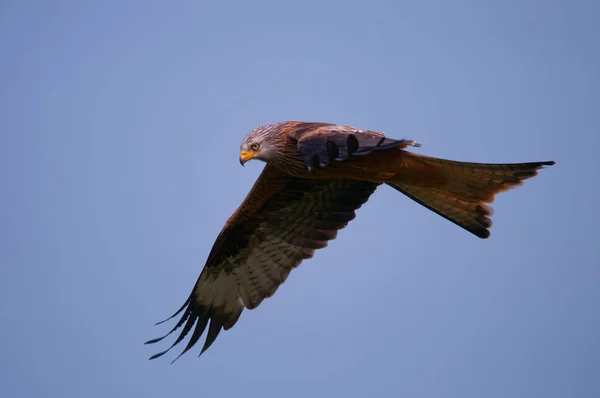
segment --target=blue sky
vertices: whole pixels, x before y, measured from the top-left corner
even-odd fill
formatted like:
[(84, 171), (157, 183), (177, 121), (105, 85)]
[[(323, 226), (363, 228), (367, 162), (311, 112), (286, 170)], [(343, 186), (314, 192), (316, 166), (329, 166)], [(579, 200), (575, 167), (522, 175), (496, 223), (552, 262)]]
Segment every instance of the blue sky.
[[(597, 18), (600, 7), (593, 1), (351, 1), (255, 2), (59, 1), (4, 1), (0, 7), (0, 193), (0, 395), (17, 397), (246, 396), (277, 397), (335, 396), (479, 397), (600, 397), (600, 249), (597, 229), (600, 198), (596, 162), (599, 139), (600, 65)], [(144, 346), (142, 342), (165, 333), (170, 325), (152, 326), (178, 308), (190, 292), (221, 226), (242, 200), (263, 167), (257, 161), (240, 168), (237, 157), (241, 139), (254, 126), (283, 120), (324, 121), (383, 131), (390, 137), (415, 139), (423, 145), (419, 153), (464, 161), (503, 162), (554, 160), (558, 163), (516, 190), (497, 196), (491, 239), (481, 241), (391, 189), (382, 187), (331, 245), (297, 268), (279, 291), (256, 310), (244, 312), (234, 329), (223, 333), (200, 359), (199, 346), (170, 366), (173, 356), (148, 362), (159, 347)]]

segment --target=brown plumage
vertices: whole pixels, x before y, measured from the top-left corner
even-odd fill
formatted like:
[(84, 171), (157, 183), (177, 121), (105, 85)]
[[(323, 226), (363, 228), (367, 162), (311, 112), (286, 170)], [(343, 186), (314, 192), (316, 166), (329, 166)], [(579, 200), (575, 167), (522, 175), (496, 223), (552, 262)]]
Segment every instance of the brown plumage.
[(356, 215), (355, 211), (363, 205), (381, 184), (386, 184), (480, 238), (488, 238), (490, 233), (492, 209), (489, 205), (498, 193), (522, 185), (524, 180), (535, 176), (540, 167), (554, 165), (554, 161), (511, 164), (488, 164), (460, 162), (429, 157), (405, 151), (408, 146), (421, 146), (413, 141), (385, 138), (384, 133), (325, 123), (283, 122), (254, 128), (244, 139), (241, 146), (240, 164), (254, 158), (266, 162), (266, 166), (243, 202), (226, 223), (211, 249), (206, 263), (191, 293), (181, 308), (164, 322), (182, 313), (180, 319), (167, 335), (147, 342), (156, 343), (182, 327), (179, 336), (167, 350), (154, 355), (151, 359), (161, 356), (179, 343), (191, 332), (190, 340), (180, 356), (194, 346), (208, 326), (208, 332), (201, 354), (214, 342), (221, 330), (233, 328), (244, 308), (255, 309), (264, 299), (273, 295), (292, 270), (304, 260), (311, 258), (316, 250), (325, 247)]

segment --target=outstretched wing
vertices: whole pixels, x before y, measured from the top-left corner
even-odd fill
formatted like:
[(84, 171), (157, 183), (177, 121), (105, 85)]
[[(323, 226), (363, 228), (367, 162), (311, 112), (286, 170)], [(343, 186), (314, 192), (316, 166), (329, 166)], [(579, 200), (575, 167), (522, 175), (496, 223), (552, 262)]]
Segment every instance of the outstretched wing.
[(381, 132), (357, 129), (351, 126), (346, 126), (317, 123), (306, 123), (294, 126), (293, 138), (297, 140), (297, 150), (304, 160), (305, 165), (308, 170), (315, 168), (325, 168), (352, 157), (364, 156), (373, 152), (385, 150), (394, 147), (406, 148), (408, 146), (421, 146), (413, 140), (399, 140), (388, 138)]
[(180, 334), (172, 345), (166, 350), (154, 355), (151, 359), (160, 357), (182, 341), (189, 332), (193, 330), (189, 342), (178, 358), (194, 346), (208, 326), (207, 336), (200, 355), (213, 343), (222, 329), (227, 330), (235, 325), (244, 308), (254, 309), (266, 298), (272, 296), (289, 275), (290, 271), (305, 259), (311, 258), (316, 250), (327, 246), (329, 240), (335, 239), (337, 232), (355, 218), (355, 210), (361, 207), (375, 190), (379, 184), (352, 180), (310, 180), (293, 178), (267, 164), (243, 203), (228, 221), (214, 243), (206, 264), (186, 302), (170, 319), (182, 313), (181, 318), (168, 334), (160, 338), (150, 340), (146, 344), (156, 343), (182, 327)]

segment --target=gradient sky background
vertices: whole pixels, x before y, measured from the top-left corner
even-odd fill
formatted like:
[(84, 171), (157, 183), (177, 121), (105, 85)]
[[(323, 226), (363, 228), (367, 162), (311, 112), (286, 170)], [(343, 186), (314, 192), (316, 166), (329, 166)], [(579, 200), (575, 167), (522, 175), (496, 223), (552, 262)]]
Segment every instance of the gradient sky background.
[[(0, 193), (0, 397), (260, 396), (445, 397), (600, 397), (600, 260), (598, 167), (600, 97), (599, 4), (593, 1), (254, 1), (250, 2), (58, 1), (4, 1), (0, 6)], [(508, 162), (554, 160), (558, 162), (521, 188), (498, 196), (491, 239), (481, 241), (391, 189), (381, 187), (334, 243), (294, 271), (278, 293), (255, 310), (244, 312), (235, 328), (223, 334), (199, 360), (199, 347), (169, 365), (181, 348), (154, 362), (147, 358), (166, 345), (144, 347), (143, 342), (166, 332), (171, 325), (152, 326), (175, 311), (189, 294), (220, 228), (245, 195), (263, 167), (258, 161), (241, 168), (237, 159), (240, 140), (254, 126), (283, 120), (327, 121), (383, 131), (391, 137), (415, 139), (423, 145), (419, 153), (467, 161)]]

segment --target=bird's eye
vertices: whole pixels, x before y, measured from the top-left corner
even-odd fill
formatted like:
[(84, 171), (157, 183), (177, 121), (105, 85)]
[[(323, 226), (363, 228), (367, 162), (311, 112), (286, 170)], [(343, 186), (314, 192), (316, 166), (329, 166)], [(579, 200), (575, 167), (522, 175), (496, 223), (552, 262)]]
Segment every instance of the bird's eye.
[(259, 144), (257, 143), (255, 143), (251, 145), (252, 150), (257, 151), (259, 148)]

